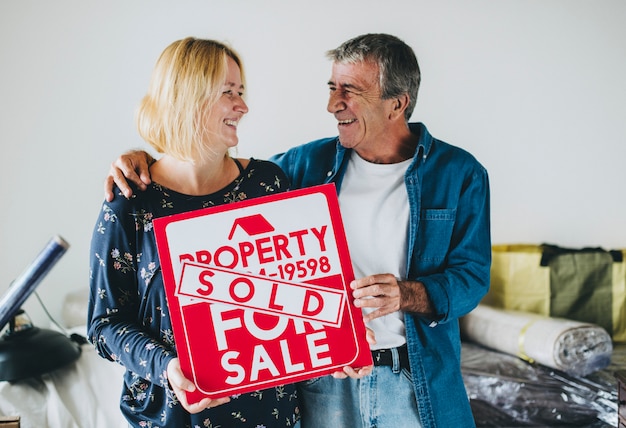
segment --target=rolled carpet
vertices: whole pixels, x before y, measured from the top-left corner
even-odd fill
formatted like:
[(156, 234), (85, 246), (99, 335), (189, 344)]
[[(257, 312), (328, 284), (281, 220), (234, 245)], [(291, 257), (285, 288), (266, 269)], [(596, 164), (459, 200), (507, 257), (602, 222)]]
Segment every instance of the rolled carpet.
[(610, 362), (613, 347), (610, 335), (604, 328), (593, 324), (559, 318), (550, 317), (524, 312), (500, 309), (481, 304), (460, 320), (461, 332), (464, 338), (489, 348), (519, 357), (530, 362), (535, 362), (577, 376), (585, 376), (595, 371), (605, 368)]

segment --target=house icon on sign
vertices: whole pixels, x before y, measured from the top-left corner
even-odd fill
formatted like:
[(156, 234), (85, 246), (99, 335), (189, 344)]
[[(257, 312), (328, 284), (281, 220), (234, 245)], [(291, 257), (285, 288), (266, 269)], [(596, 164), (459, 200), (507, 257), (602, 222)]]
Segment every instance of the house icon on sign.
[(229, 234), (228, 240), (232, 240), (234, 234), (238, 226), (242, 228), (241, 229), (250, 236), (271, 232), (272, 232), (276, 229), (260, 214), (256, 214), (248, 216), (239, 218), (234, 221)]

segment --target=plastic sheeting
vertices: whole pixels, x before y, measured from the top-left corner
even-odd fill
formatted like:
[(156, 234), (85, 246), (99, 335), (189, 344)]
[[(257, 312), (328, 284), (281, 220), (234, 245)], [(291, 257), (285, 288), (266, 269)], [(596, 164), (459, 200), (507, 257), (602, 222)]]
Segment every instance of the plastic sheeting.
[(480, 305), (469, 314), (460, 320), (461, 331), (465, 338), (489, 348), (522, 358), (531, 362), (536, 362), (566, 372), (571, 375), (584, 376), (603, 368), (609, 364), (613, 347), (611, 337), (607, 331), (601, 327), (593, 324), (523, 312), (492, 308), (486, 305)]
[(572, 427), (605, 428), (617, 426), (617, 381), (614, 375), (615, 371), (626, 369), (626, 344), (617, 345), (613, 351), (610, 364), (605, 368), (584, 377), (568, 375), (567, 373), (539, 364), (529, 363), (514, 356), (488, 349), (475, 343), (463, 342), (462, 353), (462, 371), (465, 384), (475, 417), (477, 427)]

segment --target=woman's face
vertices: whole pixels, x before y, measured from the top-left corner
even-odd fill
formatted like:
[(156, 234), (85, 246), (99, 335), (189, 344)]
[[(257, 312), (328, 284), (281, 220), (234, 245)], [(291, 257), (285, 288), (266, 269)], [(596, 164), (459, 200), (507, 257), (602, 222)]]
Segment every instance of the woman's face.
[(240, 68), (233, 59), (228, 57), (228, 68), (226, 80), (223, 84), (222, 92), (216, 103), (209, 112), (205, 115), (204, 122), (205, 127), (208, 131), (207, 137), (211, 146), (215, 147), (216, 144), (223, 144), (227, 149), (234, 147), (238, 144), (237, 127), (239, 122), (243, 116), (248, 112), (248, 108), (242, 97), (244, 88), (241, 78)]

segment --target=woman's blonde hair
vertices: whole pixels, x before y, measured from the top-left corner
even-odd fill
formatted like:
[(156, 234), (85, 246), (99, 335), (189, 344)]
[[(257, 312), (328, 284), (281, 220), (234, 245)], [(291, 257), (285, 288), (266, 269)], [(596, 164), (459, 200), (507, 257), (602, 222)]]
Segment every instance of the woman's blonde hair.
[(232, 58), (240, 68), (242, 82), (245, 84), (243, 66), (239, 55), (231, 48), (218, 41), (188, 37), (170, 44), (161, 54), (155, 65), (147, 92), (137, 109), (136, 121), (139, 133), (158, 153), (165, 153), (181, 160), (192, 161), (203, 154), (199, 146), (208, 132), (202, 125), (202, 119), (217, 101), (221, 94), (228, 70), (228, 57)]

